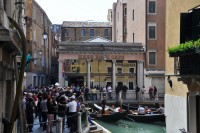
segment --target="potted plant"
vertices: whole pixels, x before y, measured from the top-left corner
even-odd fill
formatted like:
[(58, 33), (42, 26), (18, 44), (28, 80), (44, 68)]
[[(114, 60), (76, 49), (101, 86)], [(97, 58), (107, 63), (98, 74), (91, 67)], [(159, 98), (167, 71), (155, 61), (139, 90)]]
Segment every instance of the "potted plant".
[(184, 43), (180, 44), (179, 45), (174, 47), (168, 48), (168, 52), (170, 57), (175, 57), (188, 55), (200, 53), (200, 39), (199, 39), (195, 41), (188, 41)]

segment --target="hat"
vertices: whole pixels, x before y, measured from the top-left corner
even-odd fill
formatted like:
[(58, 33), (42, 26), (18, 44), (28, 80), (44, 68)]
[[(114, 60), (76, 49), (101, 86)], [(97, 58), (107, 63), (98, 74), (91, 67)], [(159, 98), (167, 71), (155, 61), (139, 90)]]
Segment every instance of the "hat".
[(73, 95), (69, 98), (75, 99), (75, 96)]
[(55, 82), (55, 86), (59, 86), (59, 85), (58, 81), (56, 84)]

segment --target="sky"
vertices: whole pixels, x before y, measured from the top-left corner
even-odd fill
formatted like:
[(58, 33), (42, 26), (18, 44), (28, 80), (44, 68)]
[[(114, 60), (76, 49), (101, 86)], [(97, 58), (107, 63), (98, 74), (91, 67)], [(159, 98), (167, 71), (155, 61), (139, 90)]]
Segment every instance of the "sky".
[(104, 22), (108, 20), (107, 19), (108, 9), (112, 9), (112, 4), (118, 0), (36, 0), (37, 3), (41, 6), (48, 16), (52, 23), (53, 24), (62, 24), (64, 20), (65, 21), (88, 21), (88, 20)]

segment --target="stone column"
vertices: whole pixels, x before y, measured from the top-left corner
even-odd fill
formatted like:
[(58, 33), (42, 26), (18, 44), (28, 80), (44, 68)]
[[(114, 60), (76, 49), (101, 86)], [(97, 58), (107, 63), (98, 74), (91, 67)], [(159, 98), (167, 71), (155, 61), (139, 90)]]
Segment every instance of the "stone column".
[(90, 90), (90, 74), (91, 76), (90, 67), (90, 61), (92, 60), (87, 60), (87, 86)]
[(77, 123), (77, 131), (78, 133), (82, 133), (82, 129), (81, 118), (82, 113), (80, 112), (78, 112)]
[(59, 60), (59, 69), (58, 74), (59, 84), (62, 88), (64, 86), (63, 79), (63, 69), (62, 71), (63, 67), (63, 61), (61, 60)]
[(112, 86), (113, 90), (115, 90), (116, 80), (116, 69), (115, 64), (116, 66), (116, 60), (112, 60)]
[(137, 83), (138, 87), (142, 88), (144, 84), (144, 62), (142, 61), (137, 61)]

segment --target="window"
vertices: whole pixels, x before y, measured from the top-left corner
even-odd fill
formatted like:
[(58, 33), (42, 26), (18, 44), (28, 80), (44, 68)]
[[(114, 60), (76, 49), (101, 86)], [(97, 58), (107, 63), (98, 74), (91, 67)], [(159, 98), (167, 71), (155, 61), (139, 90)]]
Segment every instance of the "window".
[(36, 29), (34, 27), (34, 29), (33, 33), (34, 31), (33, 36), (33, 41), (36, 42)]
[(148, 13), (151, 14), (155, 14), (156, 12), (156, 4), (155, 0), (149, 0), (148, 5)]
[(112, 73), (112, 67), (107, 67), (107, 69), (108, 73)]
[(128, 15), (127, 14), (127, 8), (124, 8), (124, 16)]
[(134, 10), (133, 8), (132, 15), (132, 19), (134, 22)]
[(117, 72), (120, 73), (122, 73), (122, 68), (117, 68)]
[(69, 36), (69, 29), (65, 29), (65, 36)]
[(129, 68), (129, 73), (134, 73), (134, 68)]
[(124, 27), (124, 34), (127, 34), (127, 29), (128, 28)]
[(82, 29), (81, 31), (81, 35), (84, 36), (86, 36), (86, 29)]
[(90, 36), (94, 36), (94, 29), (90, 29)]
[(149, 65), (156, 65), (156, 52), (151, 51), (150, 53), (149, 51)]
[(35, 65), (36, 63), (37, 54), (35, 50), (34, 53), (34, 58), (35, 60), (33, 62)]
[(42, 57), (42, 66), (44, 66), (44, 54)]
[(134, 32), (133, 35), (133, 44), (135, 42), (134, 39)]
[(152, 22), (148, 23), (148, 39), (153, 40), (157, 39), (156, 38), (156, 23), (150, 23)]
[(116, 63), (123, 63), (123, 60), (116, 60)]
[(106, 36), (107, 38), (108, 34), (108, 29), (104, 29), (104, 36)]
[(129, 90), (133, 90), (133, 82), (129, 82)]

